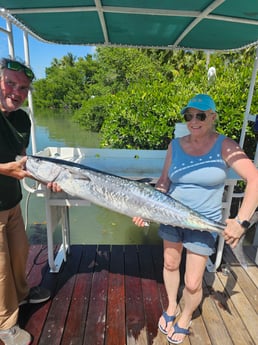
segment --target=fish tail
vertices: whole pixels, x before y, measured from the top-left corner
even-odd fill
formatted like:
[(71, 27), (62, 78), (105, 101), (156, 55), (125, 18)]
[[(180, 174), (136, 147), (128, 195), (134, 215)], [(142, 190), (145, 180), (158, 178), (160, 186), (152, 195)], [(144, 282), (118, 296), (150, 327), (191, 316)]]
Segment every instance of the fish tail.
[[(244, 247), (243, 245), (245, 237), (245, 235), (240, 238), (238, 245), (234, 248), (232, 250), (235, 256), (241, 265), (244, 269), (248, 268), (248, 259), (244, 251)], [(255, 224), (258, 222), (258, 211), (255, 211), (253, 215), (250, 220), (250, 224), (249, 228), (250, 228)]]
[(248, 260), (246, 254), (244, 252), (244, 248), (243, 244), (245, 236), (242, 236), (239, 241), (238, 245), (234, 248), (232, 248), (232, 251), (235, 256), (239, 262), (241, 266), (245, 269), (247, 269), (248, 265)]

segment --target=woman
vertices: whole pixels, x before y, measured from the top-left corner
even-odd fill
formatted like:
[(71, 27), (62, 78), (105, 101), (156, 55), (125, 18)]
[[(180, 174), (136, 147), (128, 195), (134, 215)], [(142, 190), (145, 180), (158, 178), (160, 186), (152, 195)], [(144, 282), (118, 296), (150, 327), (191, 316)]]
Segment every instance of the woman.
[[(184, 116), (190, 134), (180, 138), (173, 139), (169, 145), (161, 177), (157, 180), (156, 188), (165, 193), (169, 193), (172, 197), (211, 219), (220, 221), (222, 217), (221, 211), (222, 199), (228, 167), (232, 167), (246, 182), (245, 196), (236, 218), (226, 220), (227, 225), (223, 235), (227, 244), (234, 248), (250, 223), (248, 223), (258, 204), (258, 172), (255, 166), (235, 141), (217, 133), (215, 129), (215, 123), (217, 116), (215, 103), (209, 95), (200, 94), (193, 97), (181, 112)], [(199, 305), (202, 299), (202, 281), (208, 257), (215, 251), (216, 235), (208, 232), (195, 231), (161, 224), (158, 235), (163, 239), (164, 251), (164, 263), (163, 276), (168, 298), (168, 307), (159, 320), (159, 330), (166, 335), (169, 342), (173, 344), (181, 344), (188, 334), (193, 313)], [(177, 323), (173, 323), (179, 313), (177, 297), (180, 280), (179, 268), (184, 246), (186, 250), (185, 284), (183, 292), (184, 307)], [(137, 226), (144, 226), (144, 220), (136, 216), (133, 220)]]

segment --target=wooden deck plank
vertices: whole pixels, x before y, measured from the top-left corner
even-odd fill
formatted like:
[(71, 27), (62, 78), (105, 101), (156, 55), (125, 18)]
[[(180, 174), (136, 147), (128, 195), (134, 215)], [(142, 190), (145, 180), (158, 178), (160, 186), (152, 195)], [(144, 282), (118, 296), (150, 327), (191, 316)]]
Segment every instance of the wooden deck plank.
[(86, 345), (93, 344), (100, 345), (104, 345), (105, 337), (106, 312), (107, 304), (108, 281), (110, 253), (110, 246), (106, 246), (102, 245), (104, 246), (99, 246), (96, 253), (94, 270), (93, 274), (92, 281), (91, 295), (89, 303), (88, 315), (87, 320), (83, 344)]
[(69, 345), (73, 344), (80, 345), (83, 343), (89, 305), (92, 281), (93, 272), (95, 265), (95, 258), (96, 254), (97, 246), (84, 246), (81, 260), (78, 272), (76, 276), (72, 298), (65, 325), (65, 327), (61, 343), (63, 345)]
[(106, 336), (105, 345), (126, 345), (125, 315), (125, 294), (124, 271), (124, 250), (123, 246), (113, 246), (111, 251), (110, 264), (108, 287), (107, 319), (106, 324)]
[(48, 313), (48, 317), (45, 323), (42, 333), (42, 337), (40, 338), (39, 345), (56, 345), (61, 343), (62, 338), (66, 319), (69, 309), (75, 282), (76, 272), (77, 274), (82, 254), (82, 246), (72, 246), (68, 261), (62, 266), (62, 274), (55, 274), (56, 282), (56, 288), (54, 291), (54, 296)]
[(199, 345), (203, 344), (207, 345), (211, 345), (212, 343), (209, 337), (209, 335), (207, 331), (206, 326), (203, 320), (200, 316), (199, 311), (197, 311), (193, 317), (193, 320), (190, 329), (190, 334), (188, 338), (184, 341), (184, 345), (188, 344), (195, 345)]
[(153, 343), (153, 339), (157, 336), (158, 328), (157, 329), (158, 320), (162, 312), (162, 307), (160, 301), (158, 288), (154, 270), (154, 265), (150, 246), (141, 246), (141, 250), (139, 252), (139, 256), (141, 276), (141, 280), (143, 295), (143, 304), (145, 312), (145, 319), (147, 335), (148, 344), (150, 345)]
[[(38, 344), (41, 334), (43, 328), (46, 320), (51, 303), (51, 301), (47, 301), (49, 302), (37, 305), (25, 305), (20, 308), (19, 317), (19, 322), (20, 326), (25, 328), (33, 337), (33, 344)], [(47, 253), (47, 247), (40, 245), (36, 245), (34, 246), (30, 246), (29, 254), (27, 264), (27, 271), (26, 269), (28, 283), (30, 287), (34, 286), (41, 285), (48, 287), (44, 282), (44, 277), (48, 274)]]
[(258, 281), (257, 266), (253, 264), (249, 265), (247, 268), (243, 269), (239, 264), (234, 256), (232, 252), (229, 248), (225, 248), (224, 255), (225, 260), (227, 261), (231, 271), (235, 276), (241, 288), (244, 293), (257, 314), (258, 314), (258, 291), (257, 287), (258, 285)]
[(246, 329), (245, 333), (250, 335), (252, 339), (254, 344), (258, 343), (257, 321), (258, 299), (257, 300), (258, 288), (256, 283), (255, 285), (254, 272), (256, 268), (256, 277), (257, 275), (257, 266), (254, 266), (254, 263), (250, 263), (252, 264), (246, 268), (242, 268), (236, 259), (232, 252), (227, 245), (224, 251), (224, 258), (229, 266), (229, 275), (231, 276), (231, 280), (228, 280), (232, 283), (226, 285), (228, 291), (234, 291), (231, 296), (231, 300), (234, 305), (238, 311)]
[[(161, 246), (151, 246), (152, 257), (153, 263), (153, 267), (155, 275), (156, 283), (157, 283), (158, 295), (160, 306), (160, 314), (155, 316), (157, 317), (156, 323), (156, 328), (158, 329), (158, 325), (159, 319), (162, 313), (162, 312), (166, 310), (168, 304), (168, 300), (165, 287), (163, 281), (163, 247)], [(167, 345), (168, 343), (166, 337), (166, 335), (162, 334), (159, 330), (156, 335), (153, 339), (153, 345)]]
[[(253, 282), (255, 286), (258, 286), (258, 282), (257, 267), (254, 260), (255, 251), (257, 248), (253, 246), (244, 246), (244, 252), (246, 256), (248, 264), (247, 268), (245, 270), (249, 277)], [(236, 258), (233, 254), (229, 246), (225, 246), (223, 256), (225, 261), (229, 266), (234, 267), (240, 267), (240, 266)]]
[[(39, 283), (51, 289), (53, 299), (40, 305), (27, 305), (21, 307), (20, 316), (20, 322), (34, 337), (33, 345), (167, 345), (166, 336), (158, 331), (157, 323), (162, 311), (167, 305), (167, 298), (162, 278), (163, 262), (163, 253), (162, 246), (140, 245), (119, 246), (101, 245), (71, 245), (71, 253), (59, 273), (50, 273), (48, 268), (46, 247), (36, 245), (31, 247), (27, 266), (28, 282), (33, 285)], [(245, 270), (237, 263), (231, 251), (226, 248), (223, 258), (229, 265), (229, 276), (223, 275), (220, 271), (216, 273), (205, 272), (203, 283), (204, 291), (203, 303), (194, 314), (191, 329), (191, 335), (185, 339), (184, 345), (254, 345), (258, 343), (257, 287), (256, 280), (252, 278), (258, 273), (257, 266), (252, 266), (251, 275), (249, 268)], [(181, 297), (183, 285), (183, 269), (182, 271), (179, 298)], [(180, 308), (184, 303), (180, 301)]]
[(147, 344), (147, 335), (145, 325), (145, 318), (143, 304), (142, 302), (143, 298), (143, 294), (141, 284), (138, 250), (137, 246), (133, 245), (128, 245), (130, 246), (125, 246), (125, 287), (126, 297), (125, 301), (126, 315), (126, 325), (127, 341), (127, 345), (142, 345)]
[(35, 245), (30, 247), (26, 270), (27, 280), (30, 287), (36, 286), (38, 285), (42, 285), (44, 277), (47, 272), (48, 268), (48, 263), (47, 265), (48, 260), (47, 255), (47, 246)]
[[(228, 281), (232, 279), (231, 275), (225, 276), (219, 271), (213, 278), (211, 274), (205, 273), (204, 279), (206, 283), (212, 290), (209, 295), (208, 299), (212, 300), (217, 309), (220, 318), (226, 328), (228, 333), (227, 338), (230, 338), (234, 344), (244, 344), (242, 345), (252, 344), (252, 340), (246, 329), (241, 317), (238, 312), (235, 306), (231, 300), (231, 295), (227, 287), (231, 285)], [(217, 327), (215, 331), (219, 336), (221, 338), (221, 328)], [(221, 339), (221, 343), (227, 342), (226, 338), (225, 340)], [(234, 290), (230, 292), (234, 295)]]
[(162, 309), (162, 312), (166, 310), (168, 305), (168, 300), (165, 287), (163, 281), (163, 247), (161, 246), (153, 246), (152, 249), (153, 262), (158, 288), (159, 295), (160, 297), (160, 301)]

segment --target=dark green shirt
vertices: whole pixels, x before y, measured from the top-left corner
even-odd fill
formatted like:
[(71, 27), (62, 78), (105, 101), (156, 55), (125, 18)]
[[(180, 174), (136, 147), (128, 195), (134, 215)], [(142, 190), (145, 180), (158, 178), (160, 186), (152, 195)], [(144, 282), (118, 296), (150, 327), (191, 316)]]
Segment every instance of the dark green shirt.
[[(17, 155), (21, 155), (28, 146), (29, 144), (31, 123), (28, 115), (24, 110), (19, 109), (19, 110), (9, 113), (8, 117), (6, 116), (0, 111), (0, 163), (5, 163), (10, 162), (15, 160)], [(20, 181), (14, 178), (0, 174), (0, 211), (7, 210), (15, 206), (19, 203), (22, 198), (22, 195)]]

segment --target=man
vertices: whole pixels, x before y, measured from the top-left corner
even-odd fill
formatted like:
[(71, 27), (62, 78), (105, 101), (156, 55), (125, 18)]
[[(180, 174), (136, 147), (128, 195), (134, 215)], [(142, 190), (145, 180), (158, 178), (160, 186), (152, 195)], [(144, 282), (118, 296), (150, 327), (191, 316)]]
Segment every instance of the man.
[[(2, 59), (0, 62), (0, 338), (5, 345), (27, 345), (31, 343), (31, 335), (17, 325), (19, 305), (27, 303), (40, 303), (46, 301), (50, 298), (50, 291), (41, 287), (29, 288), (27, 284), (25, 271), (28, 252), (28, 242), (26, 234), (20, 206), (20, 202), (22, 198), (20, 179), (30, 176), (24, 169), (24, 165), (26, 161), (26, 156), (15, 162), (16, 155), (26, 155), (26, 149), (29, 143), (31, 123), (27, 113), (19, 108), (26, 99), (34, 77), (34, 75), (31, 69), (17, 61), (9, 59)], [(50, 186), (53, 190), (58, 191), (58, 185)]]

